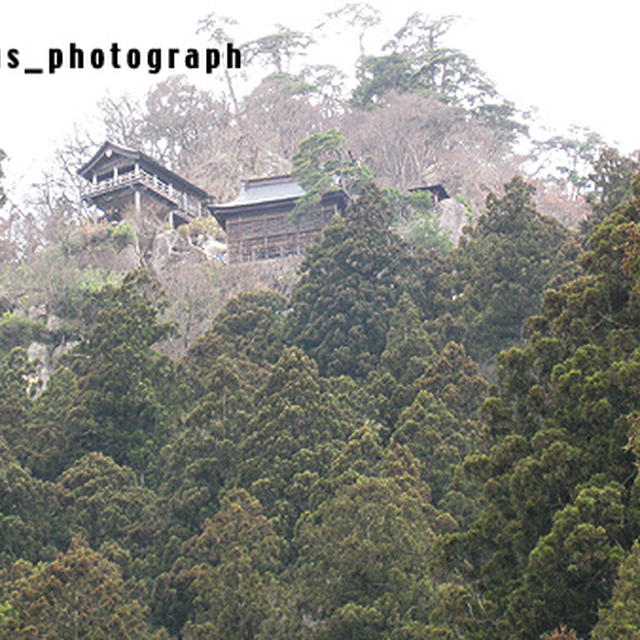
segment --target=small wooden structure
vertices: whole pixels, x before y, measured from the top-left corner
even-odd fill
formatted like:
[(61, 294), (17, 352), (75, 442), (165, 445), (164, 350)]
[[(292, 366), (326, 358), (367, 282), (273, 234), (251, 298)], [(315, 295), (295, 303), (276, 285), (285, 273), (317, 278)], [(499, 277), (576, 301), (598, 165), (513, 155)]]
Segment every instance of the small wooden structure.
[(137, 213), (144, 209), (162, 217), (166, 216), (174, 228), (195, 218), (207, 214), (206, 202), (211, 198), (206, 192), (180, 176), (164, 167), (152, 158), (139, 151), (132, 150), (110, 142), (105, 142), (94, 155), (78, 172), (90, 185), (84, 196), (85, 200), (93, 204), (106, 213), (111, 220), (119, 220), (127, 209), (132, 208)]
[(409, 189), (409, 192), (413, 192), (428, 191), (431, 195), (432, 200), (432, 204), (435, 205), (444, 200), (450, 198), (449, 194), (441, 184), (435, 184), (437, 185), (415, 187)]
[(247, 180), (236, 200), (227, 203), (210, 205), (211, 212), (227, 234), (228, 251), (227, 256), (229, 262), (243, 262), (283, 257), (302, 254), (321, 232), (335, 214), (343, 211), (346, 205), (346, 194), (339, 190), (325, 194), (317, 211), (294, 217), (293, 212), (296, 202), (305, 193), (296, 179), (288, 175)]

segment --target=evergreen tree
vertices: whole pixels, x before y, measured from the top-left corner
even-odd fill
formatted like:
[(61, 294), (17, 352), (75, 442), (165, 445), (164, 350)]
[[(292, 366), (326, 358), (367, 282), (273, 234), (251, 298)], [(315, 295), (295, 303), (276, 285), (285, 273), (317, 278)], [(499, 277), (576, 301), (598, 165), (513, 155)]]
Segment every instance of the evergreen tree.
[(430, 365), (414, 385), (414, 399), (410, 406), (401, 413), (391, 441), (406, 445), (422, 463), (423, 478), (431, 488), (434, 506), (438, 504), (452, 488), (455, 469), (467, 455), (478, 453), (489, 445), (485, 425), (480, 421), (478, 413), (482, 399), (487, 393), (487, 383), (478, 375), (478, 367), (466, 354), (463, 347), (454, 343), (449, 343), (437, 361)]
[(32, 402), (30, 394), (30, 386), (29, 377), (33, 370), (33, 366), (29, 361), (24, 349), (16, 347), (0, 360), (0, 434), (12, 448), (19, 449), (24, 443), (24, 432)]
[(168, 637), (165, 631), (153, 632), (147, 624), (147, 609), (135, 596), (115, 565), (76, 539), (67, 552), (51, 562), (32, 566), (21, 560), (0, 575), (0, 591), (9, 609), (1, 620), (0, 635), (1, 639), (50, 640), (63, 638), (91, 640), (110, 640), (116, 637), (138, 640), (162, 640)]
[(156, 614), (167, 626), (171, 632), (181, 631), (184, 638), (228, 638), (250, 640), (258, 636), (262, 622), (268, 614), (278, 590), (275, 574), (279, 568), (283, 542), (275, 533), (271, 522), (263, 515), (260, 503), (244, 490), (231, 492), (223, 498), (219, 512), (210, 520), (204, 522), (201, 534), (193, 537), (186, 542), (179, 557), (169, 572), (160, 576), (157, 581), (154, 596)]
[(390, 317), (389, 326), (385, 342), (385, 348), (381, 355), (379, 366), (368, 376), (366, 390), (372, 397), (378, 420), (387, 426), (388, 436), (392, 431), (401, 411), (412, 401), (414, 394), (413, 387), (417, 378), (423, 373), (425, 368), (435, 356), (434, 348), (421, 320), (420, 312), (408, 293), (404, 292), (400, 298)]
[(435, 535), (432, 528), (435, 514), (429, 503), (429, 490), (420, 481), (415, 459), (404, 449), (397, 447), (386, 455), (377, 477), (357, 474), (345, 478), (332, 495), (303, 517), (299, 523), (295, 544), (300, 550), (296, 571), (296, 578), (299, 602), (297, 608), (303, 618), (312, 621), (303, 637), (340, 639), (355, 638), (423, 637), (432, 583), (430, 571)]
[(519, 629), (518, 637), (534, 639), (557, 626), (561, 620), (581, 634), (589, 633), (595, 622), (599, 603), (608, 600), (619, 563), (625, 555), (622, 546), (628, 537), (625, 533), (625, 507), (623, 503), (623, 487), (614, 482), (601, 487), (592, 486), (581, 489), (574, 502), (555, 514), (550, 532), (541, 538), (530, 554), (520, 587), (510, 595), (507, 613), (509, 634), (514, 629)]
[(450, 273), (445, 283), (452, 291), (451, 312), (464, 329), (463, 342), (473, 357), (487, 359), (501, 350), (524, 339), (525, 319), (538, 312), (543, 291), (551, 279), (561, 273), (573, 248), (568, 242), (568, 234), (558, 222), (537, 213), (532, 198), (533, 188), (517, 176), (505, 186), (505, 194), (501, 199), (491, 193), (487, 199), (486, 210), (473, 229), (468, 229), (462, 237), (457, 249), (450, 254)]
[(597, 225), (602, 223), (605, 217), (626, 199), (631, 196), (631, 184), (633, 176), (638, 171), (639, 161), (638, 155), (632, 156), (624, 156), (615, 148), (610, 147), (601, 149), (598, 157), (593, 164), (593, 172), (589, 177), (593, 187), (586, 197), (592, 209), (592, 213), (581, 225), (581, 235), (586, 243)]
[[(106, 285), (90, 299), (85, 309), (89, 329), (81, 342), (64, 359), (70, 373), (63, 370), (53, 375), (62, 379), (52, 382), (50, 391), (42, 400), (30, 428), (31, 436), (46, 446), (46, 433), (54, 434), (55, 457), (67, 466), (75, 457), (89, 451), (99, 451), (111, 457), (119, 464), (125, 464), (143, 472), (147, 469), (166, 435), (167, 412), (175, 388), (172, 361), (153, 350), (152, 346), (168, 335), (173, 326), (158, 321), (157, 290), (147, 275), (139, 272), (127, 275), (120, 286)], [(41, 463), (46, 476), (61, 471), (59, 462), (45, 461)], [(50, 452), (40, 450), (35, 454), (46, 459)]]
[[(237, 444), (224, 435), (222, 424), (218, 420), (203, 426), (191, 425), (179, 431), (163, 449), (160, 454), (158, 466), (158, 494), (160, 501), (160, 507), (166, 516), (161, 527), (168, 535), (183, 540), (198, 533), (205, 519), (213, 517), (220, 506), (218, 498), (221, 491), (234, 475), (237, 462)], [(176, 548), (171, 553), (178, 553)]]
[(388, 230), (390, 210), (383, 196), (375, 186), (371, 184), (364, 188), (362, 194), (348, 210), (344, 219), (335, 220), (325, 231), (322, 239), (310, 249), (308, 256), (302, 266), (302, 276), (292, 295), (292, 312), (287, 318), (287, 338), (316, 360), (322, 375), (349, 375), (362, 378), (375, 366), (385, 346), (391, 311), (405, 288), (413, 262), (402, 242)]
[(77, 377), (68, 367), (60, 366), (51, 378), (47, 388), (34, 404), (26, 432), (27, 437), (20, 447), (21, 455), (30, 469), (39, 477), (52, 480), (86, 452), (96, 447), (98, 436), (98, 423), (84, 402)]
[(334, 399), (325, 392), (315, 364), (299, 348), (291, 347), (284, 351), (263, 388), (257, 393), (256, 404), (260, 408), (254, 418), (249, 422), (247, 432), (240, 445), (240, 461), (238, 465), (239, 482), (257, 496), (269, 515), (279, 515), (281, 521), (279, 530), (286, 533), (300, 513), (306, 509), (309, 490), (315, 481), (326, 473), (337, 450), (337, 443), (347, 435), (350, 425), (344, 423)]
[(33, 562), (52, 558), (56, 552), (56, 548), (62, 541), (65, 532), (55, 520), (55, 516), (60, 508), (58, 497), (54, 487), (50, 484), (33, 477), (29, 471), (23, 468), (9, 450), (5, 440), (0, 437), (0, 567), (6, 567), (19, 557)]
[(523, 349), (513, 348), (499, 356), (500, 394), (485, 401), (483, 409), (493, 431), (501, 439), (488, 455), (469, 456), (464, 467), (484, 483), (485, 508), (469, 532), (450, 536), (449, 559), (461, 553), (475, 565), (473, 575), (487, 599), (489, 616), (496, 624), (486, 637), (533, 639), (566, 623), (581, 635), (589, 632), (595, 623), (598, 605), (609, 597), (618, 564), (637, 533), (637, 487), (629, 488), (636, 473), (628, 447), (630, 418), (638, 411), (637, 371), (640, 354), (637, 253), (634, 231), (640, 219), (640, 177), (634, 178), (632, 198), (615, 209), (595, 231), (581, 263), (586, 275), (545, 294), (540, 315), (530, 319), (531, 337)]
[(229, 301), (214, 320), (211, 327), (190, 349), (185, 359), (188, 365), (197, 369), (198, 373), (205, 374), (215, 358), (224, 354), (243, 357), (256, 364), (273, 363), (279, 358), (281, 347), (281, 328), (283, 313), (287, 306), (287, 300), (277, 293), (265, 291), (243, 293)]
[(640, 636), (640, 542), (636, 540), (631, 551), (620, 567), (611, 599), (599, 612), (599, 620), (594, 629), (591, 637), (595, 640), (607, 640), (615, 638), (621, 640), (634, 640)]
[(134, 471), (118, 465), (111, 459), (100, 453), (95, 452), (84, 455), (59, 476), (56, 482), (63, 519), (73, 535), (81, 537), (93, 548), (99, 549), (110, 543), (117, 543), (141, 567), (144, 558), (159, 542), (156, 536), (160, 520), (155, 494), (149, 489), (139, 486)]

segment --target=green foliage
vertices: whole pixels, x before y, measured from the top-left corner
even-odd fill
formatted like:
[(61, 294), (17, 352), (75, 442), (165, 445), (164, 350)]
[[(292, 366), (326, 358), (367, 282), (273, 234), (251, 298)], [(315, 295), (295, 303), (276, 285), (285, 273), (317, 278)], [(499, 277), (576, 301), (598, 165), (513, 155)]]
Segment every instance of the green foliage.
[(32, 341), (44, 341), (47, 337), (46, 328), (40, 323), (31, 321), (24, 316), (6, 312), (0, 318), (0, 354), (5, 355), (15, 347), (27, 348)]
[(316, 364), (299, 349), (294, 347), (285, 350), (273, 369), (263, 388), (258, 391), (256, 398), (257, 413), (249, 423), (240, 445), (238, 472), (240, 485), (247, 487), (263, 504), (268, 515), (278, 516), (279, 531), (291, 528), (297, 518), (307, 507), (310, 488), (318, 478), (325, 476), (337, 450), (337, 441), (346, 436), (350, 426), (346, 423), (334, 399), (324, 391), (322, 382), (319, 378)]
[(589, 177), (592, 188), (585, 197), (594, 211), (581, 225), (581, 233), (586, 242), (596, 226), (603, 222), (604, 218), (626, 199), (631, 196), (631, 186), (632, 178), (639, 166), (639, 159), (637, 155), (631, 156), (624, 156), (615, 148), (608, 147), (600, 150), (599, 154), (592, 164), (593, 170)]
[(623, 640), (631, 640), (639, 637), (640, 631), (640, 569), (639, 564), (640, 545), (636, 540), (629, 554), (620, 567), (610, 602), (601, 608), (597, 625), (593, 628), (592, 639), (597, 640), (608, 640), (612, 638)]
[(15, 347), (0, 360), (0, 434), (11, 446), (15, 446), (21, 439), (32, 401), (30, 396), (31, 386), (29, 378), (33, 371), (33, 365), (29, 362), (26, 352), (21, 347)]
[(322, 133), (314, 134), (302, 141), (293, 159), (294, 173), (305, 193), (297, 200), (293, 215), (300, 216), (317, 209), (321, 204), (324, 195), (341, 189), (349, 196), (358, 195), (364, 184), (373, 179), (373, 175), (367, 166), (354, 160), (347, 150), (344, 134), (335, 128)]
[[(634, 577), (640, 519), (640, 482), (636, 477), (640, 418), (640, 176), (629, 183), (630, 162), (603, 152), (594, 201), (603, 214), (582, 255), (564, 230), (535, 212), (531, 188), (519, 178), (506, 184), (504, 197), (490, 196), (476, 227), (466, 231), (460, 247), (445, 254), (426, 193), (385, 192), (362, 180), (369, 174), (346, 153), (344, 135), (334, 129), (306, 140), (297, 159), (301, 182), (316, 204), (337, 185), (361, 194), (310, 251), (291, 299), (262, 290), (230, 300), (178, 363), (154, 350), (172, 331), (160, 317), (167, 305), (149, 276), (136, 272), (104, 287), (104, 273), (84, 269), (81, 258), (85, 248), (119, 248), (131, 240), (125, 227), (99, 227), (37, 257), (54, 272), (42, 280), (42, 296), (57, 292), (55, 310), (68, 308), (79, 343), (60, 360), (45, 389), (31, 396), (32, 367), (20, 345), (47, 337), (42, 328), (9, 314), (0, 319), (0, 584), (0, 638), (106, 637), (264, 640), (411, 639), (519, 640), (636, 637), (638, 592)], [(396, 82), (384, 74), (397, 62), (410, 70), (409, 80), (460, 106), (459, 118), (509, 117), (480, 76), (456, 80), (456, 74), (475, 70), (438, 43), (452, 21), (426, 21), (417, 16), (396, 35), (377, 81)], [(278, 73), (254, 96), (321, 97), (308, 78)], [(364, 33), (376, 15), (352, 4), (339, 14)], [(293, 38), (278, 61), (267, 40), (254, 44), (276, 68), (301, 49)], [(406, 244), (389, 229), (401, 219), (423, 230), (422, 239)], [(66, 328), (50, 338), (69, 337)]]
[(411, 244), (430, 249), (438, 249), (445, 252), (453, 247), (448, 233), (442, 229), (438, 214), (432, 210), (432, 200), (430, 192), (426, 190), (416, 190), (405, 193), (388, 188), (383, 190), (394, 212), (393, 227), (400, 236)]
[(534, 639), (565, 624), (581, 635), (589, 633), (596, 621), (598, 607), (610, 597), (616, 570), (637, 531), (637, 494), (627, 488), (636, 471), (629, 450), (629, 417), (637, 414), (638, 317), (635, 227), (640, 216), (640, 180), (635, 179), (632, 198), (616, 208), (594, 232), (581, 262), (586, 274), (545, 294), (540, 315), (529, 319), (531, 336), (524, 347), (503, 352), (498, 359), (500, 383), (495, 396), (487, 398), (482, 409), (499, 441), (486, 456), (472, 455), (464, 462), (464, 470), (483, 483), (484, 508), (469, 532), (452, 535), (446, 543), (448, 558), (453, 562), (456, 552), (473, 563), (472, 574), (487, 600), (488, 617), (497, 625), (486, 637)]
[(71, 233), (61, 241), (61, 249), (68, 255), (78, 254), (88, 250), (95, 250), (102, 247), (111, 247), (115, 252), (119, 252), (128, 246), (134, 245), (136, 241), (135, 232), (129, 224), (120, 224), (116, 225), (108, 223), (103, 223), (82, 228)]
[(412, 624), (418, 626), (424, 615), (432, 589), (429, 566), (435, 536), (431, 527), (432, 515), (428, 502), (428, 489), (419, 482), (411, 457), (397, 447), (385, 458), (386, 467), (379, 477), (356, 475), (339, 487), (335, 494), (320, 504), (315, 511), (304, 516), (298, 526), (296, 545), (301, 549), (297, 569), (301, 615), (315, 622), (310, 638), (392, 637), (395, 632), (402, 638), (402, 629)]
[(412, 244), (430, 249), (431, 248), (446, 252), (450, 250), (453, 245), (450, 239), (450, 232), (444, 231), (436, 214), (431, 213), (419, 215), (412, 219), (405, 231), (400, 233), (402, 237)]
[(519, 177), (506, 184), (503, 199), (491, 194), (487, 199), (486, 213), (480, 217), (475, 228), (466, 230), (457, 249), (450, 254), (450, 275), (446, 280), (453, 293), (450, 309), (464, 330), (464, 343), (474, 357), (485, 359), (523, 338), (525, 320), (539, 310), (543, 290), (550, 280), (566, 267), (565, 251), (570, 249), (568, 233), (554, 220), (540, 216), (536, 211), (532, 200), (533, 188)]
[(156, 543), (155, 536), (159, 520), (155, 494), (150, 490), (140, 486), (133, 471), (125, 467), (121, 467), (100, 453), (94, 452), (83, 456), (61, 474), (56, 480), (61, 508), (65, 511), (63, 517), (72, 534), (83, 539), (93, 548), (99, 548), (108, 543), (117, 543), (139, 561), (144, 552)]
[(456, 201), (460, 203), (465, 207), (467, 219), (470, 224), (472, 223), (472, 210), (471, 205), (469, 201), (463, 194), (458, 193), (453, 196)]
[(119, 274), (107, 271), (102, 268), (86, 264), (87, 257), (80, 254), (64, 250), (59, 243), (45, 248), (27, 262), (13, 266), (2, 275), (8, 282), (3, 283), (4, 287), (10, 291), (17, 289), (21, 304), (25, 308), (31, 305), (45, 304), (48, 311), (67, 319), (65, 324), (73, 326), (73, 333), (77, 332), (81, 311), (92, 294), (109, 282), (115, 286), (121, 279)]
[(531, 553), (522, 580), (522, 586), (511, 595), (507, 615), (513, 628), (527, 630), (518, 637), (534, 639), (556, 626), (558, 620), (563, 620), (579, 633), (587, 633), (596, 621), (597, 605), (608, 597), (620, 562), (626, 555), (620, 545), (625, 540), (624, 519), (623, 488), (614, 482), (602, 487), (586, 487), (579, 492), (574, 502), (556, 514), (550, 533), (541, 538)]
[(186, 542), (179, 558), (168, 572), (159, 577), (155, 587), (154, 600), (156, 614), (173, 633), (182, 629), (184, 638), (222, 637), (236, 639), (254, 638), (271, 607), (277, 591), (277, 585), (273, 573), (278, 570), (283, 541), (278, 538), (270, 522), (262, 513), (260, 502), (241, 489), (225, 496), (215, 517), (204, 522), (201, 534), (193, 537)]
[(147, 610), (136, 597), (130, 585), (125, 583), (117, 567), (76, 539), (67, 552), (51, 562), (32, 566), (22, 561), (15, 563), (11, 569), (0, 574), (1, 590), (10, 608), (1, 619), (0, 638), (26, 640), (64, 638), (104, 640), (120, 637), (135, 640), (162, 640), (168, 637), (164, 631), (153, 633), (146, 622)]
[(218, 496), (234, 473), (237, 462), (237, 444), (224, 432), (224, 428), (219, 420), (204, 421), (201, 414), (197, 418), (190, 416), (189, 421), (195, 423), (178, 432), (161, 451), (158, 466), (158, 493), (160, 508), (165, 515), (165, 519), (161, 527), (171, 536), (185, 539), (197, 533), (203, 521), (214, 516), (219, 507)]
[(53, 376), (50, 387), (38, 402), (30, 429), (30, 438), (41, 446), (30, 447), (35, 466), (44, 476), (53, 477), (83, 453), (95, 450), (111, 457), (118, 463), (130, 465), (140, 471), (146, 470), (165, 437), (165, 416), (171, 399), (173, 366), (169, 359), (154, 352), (151, 346), (172, 331), (172, 326), (157, 320), (158, 308), (153, 298), (157, 293), (149, 278), (140, 272), (126, 276), (120, 288), (108, 284), (91, 297), (84, 309), (88, 330), (80, 343), (65, 358), (68, 369), (62, 369)]
[[(144, 105), (112, 103), (106, 127), (126, 144), (157, 151), (171, 165), (196, 179), (202, 167), (217, 165), (208, 188), (220, 194), (231, 188), (239, 169), (259, 173), (293, 155), (296, 175), (306, 193), (293, 216), (305, 216), (340, 188), (352, 202), (310, 250), (291, 298), (264, 291), (246, 292), (229, 301), (177, 363), (164, 355), (172, 325), (162, 320), (167, 303), (149, 276), (136, 272), (123, 277), (91, 265), (96, 253), (108, 258), (136, 241), (127, 225), (93, 225), (77, 229), (63, 240), (55, 218), (44, 248), (18, 268), (4, 271), (2, 310), (38, 303), (64, 317), (62, 329), (51, 332), (12, 313), (0, 317), (0, 638), (126, 638), (360, 640), (566, 640), (638, 637), (637, 537), (640, 530), (640, 382), (640, 177), (630, 179), (638, 159), (598, 148), (602, 142), (590, 133), (553, 139), (538, 147), (580, 193), (589, 190), (594, 213), (577, 244), (562, 227), (536, 213), (531, 187), (517, 177), (488, 199), (485, 213), (452, 250), (425, 191), (379, 190), (370, 182), (374, 165), (388, 185), (409, 184), (443, 172), (484, 185), (504, 169), (511, 142), (526, 129), (469, 56), (442, 44), (455, 19), (412, 15), (378, 56), (366, 56), (365, 37), (380, 17), (369, 5), (351, 3), (327, 16), (358, 33), (361, 54), (353, 111), (346, 110), (341, 73), (327, 66), (308, 66), (297, 76), (288, 67), (310, 47), (311, 37), (284, 27), (242, 46), (244, 56), (273, 71), (246, 100), (236, 96), (232, 76), (226, 73), (228, 106), (177, 79), (154, 88)], [(204, 267), (181, 269), (172, 281), (203, 312), (233, 288), (245, 289), (267, 272), (259, 264), (249, 270), (220, 268), (213, 292)], [(32, 393), (33, 367), (22, 348), (32, 341), (63, 341), (79, 340), (58, 362), (45, 388)], [(226, 30), (234, 21), (211, 14), (201, 26), (216, 43), (235, 40)], [(180, 228), (184, 238), (216, 233), (215, 223), (202, 218)], [(369, 150), (373, 141), (384, 141), (375, 162), (357, 160), (346, 146)], [(289, 291), (292, 277), (271, 276), (273, 287)], [(482, 175), (465, 167), (484, 157)], [(231, 152), (211, 157), (212, 141)]]
[(191, 348), (185, 358), (187, 365), (194, 368), (201, 375), (205, 375), (217, 357), (226, 354), (235, 357), (241, 356), (257, 364), (275, 362), (279, 356), (282, 346), (281, 334), (284, 311), (287, 305), (287, 300), (277, 293), (265, 291), (255, 291), (241, 294), (229, 301), (222, 311), (214, 319), (211, 329), (200, 338)]
[(366, 391), (371, 397), (370, 403), (375, 411), (375, 418), (386, 426), (386, 437), (391, 433), (400, 413), (412, 400), (414, 396), (413, 385), (435, 355), (433, 346), (421, 321), (419, 310), (407, 292), (401, 296), (391, 315), (384, 349), (380, 358), (380, 365), (370, 373), (367, 379)]
[(587, 168), (595, 165), (596, 159), (601, 152), (604, 142), (601, 136), (587, 128), (572, 124), (567, 135), (556, 135), (546, 140), (535, 143), (535, 154), (549, 154), (557, 163), (554, 168), (556, 180), (561, 184), (567, 181), (579, 190), (585, 190), (591, 180)]
[(413, 72), (410, 60), (404, 55), (397, 53), (392, 53), (385, 56), (369, 56), (362, 59), (359, 64), (357, 73), (359, 84), (354, 91), (352, 98), (355, 104), (361, 106), (370, 106), (376, 103), (388, 92), (392, 90), (403, 93), (416, 88), (412, 78)]
[(447, 15), (436, 18), (417, 12), (412, 14), (384, 47), (389, 53), (382, 55), (360, 57), (356, 71), (358, 83), (352, 94), (352, 103), (359, 107), (371, 107), (381, 103), (389, 92), (405, 93), (410, 92), (436, 96), (440, 100), (462, 107), (471, 115), (480, 118), (510, 141), (527, 130), (516, 118), (516, 110), (513, 104), (500, 98), (493, 84), (473, 59), (460, 50), (443, 46), (442, 39), (456, 22), (456, 16)]
[(47, 388), (34, 404), (27, 427), (14, 447), (27, 466), (39, 477), (53, 479), (65, 468), (87, 451), (93, 448), (98, 427), (95, 419), (90, 413), (82, 397), (77, 376), (66, 367), (59, 367), (51, 378)]
[(307, 49), (313, 40), (308, 34), (288, 28), (282, 25), (276, 25), (277, 29), (275, 33), (264, 36), (243, 44), (243, 54), (248, 62), (254, 59), (263, 60), (263, 64), (274, 67), (277, 72), (283, 72), (289, 61), (297, 55), (304, 55)]
[(239, 435), (235, 427), (245, 423), (253, 408), (252, 395), (264, 382), (271, 366), (280, 356), (283, 346), (284, 313), (288, 302), (283, 296), (272, 292), (257, 291), (250, 293), (244, 293), (229, 301), (222, 311), (215, 317), (210, 330), (203, 334), (187, 352), (181, 364), (181, 373), (185, 376), (179, 390), (188, 408), (184, 418), (187, 425), (208, 431), (215, 420), (221, 421), (224, 434), (237, 442)]
[(381, 365), (390, 372), (397, 381), (401, 384), (409, 386), (421, 375), (425, 367), (434, 356), (434, 349), (421, 321), (420, 311), (408, 293), (404, 292), (400, 297), (391, 315), (388, 332), (386, 337), (385, 348), (381, 356)]
[(58, 543), (61, 532), (53, 521), (59, 509), (59, 501), (53, 486), (34, 478), (28, 470), (22, 467), (11, 453), (4, 440), (0, 437), (0, 540), (2, 544), (0, 550), (0, 567), (6, 567), (18, 558), (28, 559), (33, 562), (52, 557), (55, 553), (55, 547)]
[(467, 455), (476, 454), (486, 448), (488, 441), (484, 426), (478, 418), (481, 399), (486, 395), (488, 385), (479, 375), (477, 366), (466, 354), (463, 347), (454, 343), (449, 343), (439, 358), (427, 366), (422, 376), (413, 383), (414, 401), (400, 414), (391, 442), (405, 444), (422, 463), (422, 478), (431, 487), (433, 504), (438, 506), (452, 488), (455, 469)]
[(302, 276), (292, 296), (293, 310), (287, 318), (287, 338), (317, 360), (321, 374), (339, 375), (344, 373), (356, 377), (367, 375), (384, 349), (390, 314), (411, 274), (410, 269), (413, 261), (400, 239), (388, 230), (391, 212), (381, 193), (372, 185), (368, 185), (359, 198), (346, 213), (346, 218), (334, 221), (325, 231), (322, 240), (311, 249), (302, 267)]

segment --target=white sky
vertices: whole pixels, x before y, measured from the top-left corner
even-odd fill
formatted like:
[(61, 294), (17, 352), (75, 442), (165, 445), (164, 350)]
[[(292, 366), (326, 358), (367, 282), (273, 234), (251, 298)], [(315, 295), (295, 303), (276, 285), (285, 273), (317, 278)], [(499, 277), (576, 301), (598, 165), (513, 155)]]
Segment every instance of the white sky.
[[(7, 186), (14, 199), (39, 178), (41, 168), (47, 165), (57, 144), (71, 132), (75, 123), (90, 128), (95, 121), (97, 100), (109, 92), (113, 97), (128, 92), (140, 93), (169, 74), (150, 75), (144, 71), (61, 71), (53, 76), (27, 76), (20, 70), (7, 69), (7, 48), (19, 48), (22, 67), (44, 65), (48, 47), (66, 47), (71, 40), (87, 50), (96, 47), (108, 48), (113, 41), (127, 47), (205, 47), (204, 37), (195, 35), (198, 20), (213, 11), (236, 18), (240, 24), (242, 41), (268, 33), (274, 22), (305, 30), (317, 24), (325, 12), (342, 7), (348, 0), (318, 0), (312, 3), (286, 0), (215, 2), (208, 0), (161, 1), (157, 0), (49, 0), (0, 0), (0, 145), (10, 157), (4, 164)], [(638, 73), (640, 4), (631, 0), (612, 0), (587, 3), (582, 0), (538, 0), (534, 2), (495, 0), (438, 0), (434, 2), (410, 0), (368, 0), (383, 11), (383, 23), (392, 34), (414, 10), (434, 15), (457, 14), (462, 17), (446, 42), (473, 56), (503, 94), (521, 107), (538, 106), (542, 120), (558, 128), (575, 122), (592, 128), (627, 151), (640, 149), (639, 99), (640, 85)], [(204, 87), (213, 80), (201, 71), (193, 71), (188, 79)], [(339, 63), (341, 51), (332, 50), (322, 61)]]

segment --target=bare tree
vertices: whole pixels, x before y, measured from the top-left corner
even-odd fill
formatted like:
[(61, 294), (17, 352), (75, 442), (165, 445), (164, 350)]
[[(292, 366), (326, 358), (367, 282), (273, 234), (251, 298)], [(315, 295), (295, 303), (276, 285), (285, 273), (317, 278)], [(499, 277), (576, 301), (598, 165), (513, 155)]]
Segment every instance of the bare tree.
[[(369, 31), (380, 24), (381, 20), (381, 15), (379, 10), (373, 7), (369, 3), (363, 2), (358, 3), (348, 3), (339, 9), (326, 14), (326, 16), (332, 23), (343, 24), (342, 30), (348, 28), (351, 33), (355, 30), (358, 36), (359, 53), (362, 58), (365, 54), (364, 38)], [(325, 22), (318, 27), (326, 27)]]
[(488, 192), (499, 188), (518, 169), (519, 161), (495, 131), (470, 117), (461, 109), (445, 104), (436, 98), (410, 94), (390, 94), (383, 105), (372, 110), (352, 112), (346, 119), (343, 129), (347, 135), (347, 145), (358, 157), (370, 157), (374, 174), (383, 185), (403, 190), (413, 187), (443, 182), (451, 193), (462, 193), (471, 203), (474, 210), (481, 209)]

